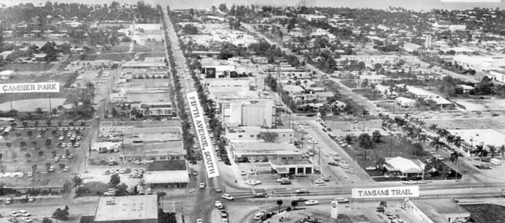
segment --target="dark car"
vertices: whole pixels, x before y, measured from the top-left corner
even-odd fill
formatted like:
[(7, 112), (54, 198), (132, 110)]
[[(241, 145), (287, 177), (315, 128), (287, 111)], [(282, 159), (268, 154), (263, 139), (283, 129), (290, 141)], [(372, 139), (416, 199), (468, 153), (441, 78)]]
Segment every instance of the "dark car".
[(291, 181), (287, 180), (283, 181), (281, 181), (280, 184), (283, 185), (291, 185)]
[(331, 161), (327, 163), (329, 164), (328, 165), (334, 166), (338, 166), (339, 165), (335, 162)]

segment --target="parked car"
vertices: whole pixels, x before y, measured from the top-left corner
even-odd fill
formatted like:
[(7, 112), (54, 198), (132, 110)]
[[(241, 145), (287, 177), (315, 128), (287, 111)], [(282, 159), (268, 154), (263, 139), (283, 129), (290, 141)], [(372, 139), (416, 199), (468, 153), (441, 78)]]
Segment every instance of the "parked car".
[(255, 214), (253, 218), (255, 219), (253, 220), (261, 220), (261, 218), (266, 214), (264, 212), (260, 212), (256, 214)]
[(108, 192), (104, 192), (104, 196), (113, 196), (117, 193), (114, 191), (106, 191)]
[(350, 201), (348, 199), (344, 198), (336, 198), (336, 201), (339, 203), (347, 203)]
[(242, 171), (240, 172), (242, 176), (246, 175), (247, 174), (246, 171)]
[(338, 166), (338, 164), (336, 162), (330, 161), (329, 160), (328, 165), (333, 166)]
[(205, 188), (205, 183), (200, 183), (199, 186), (200, 190), (201, 189)]
[(224, 218), (228, 217), (228, 215), (227, 211), (223, 210), (220, 212), (221, 217)]
[(228, 194), (224, 194), (223, 193), (222, 198), (232, 201), (234, 200), (234, 197)]
[(307, 205), (316, 205), (320, 203), (316, 200), (309, 200), (304, 203)]
[(21, 217), (23, 218), (19, 218), (24, 222), (25, 222), (29, 223), (33, 221), (33, 219), (26, 217)]
[(298, 193), (309, 193), (308, 189), (299, 189), (294, 192)]
[(324, 184), (324, 181), (322, 179), (318, 179), (313, 182), (316, 184)]
[(222, 191), (222, 189), (218, 187), (214, 188), (214, 189), (217, 193), (221, 193)]
[(371, 170), (369, 171), (375, 170), (378, 168), (374, 166), (370, 166), (365, 168), (367, 169), (365, 170)]

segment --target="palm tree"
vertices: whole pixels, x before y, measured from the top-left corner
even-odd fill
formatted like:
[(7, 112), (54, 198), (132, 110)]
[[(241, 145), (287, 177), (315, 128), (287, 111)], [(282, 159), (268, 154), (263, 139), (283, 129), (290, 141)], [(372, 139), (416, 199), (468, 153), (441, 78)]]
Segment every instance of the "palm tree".
[(493, 145), (487, 145), (487, 146), (489, 150), (490, 155), (491, 153), (491, 158), (494, 158), (495, 155), (497, 150), (497, 147)]
[(446, 136), (450, 134), (450, 132), (448, 130), (444, 129), (439, 129), (438, 128), (437, 133), (441, 138), (445, 138)]
[(437, 151), (445, 145), (445, 142), (444, 144), (441, 140), (440, 142), (440, 137), (437, 137), (433, 139), (434, 140), (430, 142), (430, 146), (435, 148), (436, 150)]
[(278, 209), (279, 211), (277, 212), (280, 212), (280, 209), (283, 203), (284, 202), (280, 199), (276, 201), (277, 204), (279, 208)]
[(131, 195), (137, 195), (139, 194), (138, 185), (136, 185), (132, 186), (128, 191), (128, 194)]
[(505, 145), (501, 145), (499, 148), (500, 154), (501, 152), (501, 157), (503, 158), (504, 157), (505, 149)]
[(455, 136), (457, 137), (454, 137), (453, 141), (453, 145), (454, 145), (459, 148), (460, 146), (461, 148), (461, 144), (462, 140), (460, 136)]
[(433, 131), (437, 130), (437, 124), (431, 124), (429, 127), (429, 129)]

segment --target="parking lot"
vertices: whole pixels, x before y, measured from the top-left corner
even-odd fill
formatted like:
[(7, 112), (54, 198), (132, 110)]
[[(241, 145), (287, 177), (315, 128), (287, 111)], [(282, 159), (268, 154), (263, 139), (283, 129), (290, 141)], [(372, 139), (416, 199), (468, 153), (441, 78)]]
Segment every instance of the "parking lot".
[(16, 127), (11, 130), (8, 135), (1, 140), (4, 147), (1, 148), (2, 168), (3, 173), (0, 181), (6, 184), (31, 185), (35, 184), (40, 185), (50, 184), (49, 181), (63, 181), (74, 172), (74, 167), (80, 163), (76, 160), (84, 154), (81, 145), (82, 141), (87, 137), (88, 126), (71, 126), (41, 127)]

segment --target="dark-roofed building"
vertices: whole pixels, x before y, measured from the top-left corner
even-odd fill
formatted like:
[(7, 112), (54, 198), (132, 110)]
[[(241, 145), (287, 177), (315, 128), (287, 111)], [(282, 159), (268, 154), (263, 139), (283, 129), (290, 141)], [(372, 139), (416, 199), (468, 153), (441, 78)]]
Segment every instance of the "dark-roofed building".
[(152, 163), (148, 163), (147, 167), (146, 172), (143, 176), (146, 185), (151, 188), (162, 187), (168, 188), (169, 187), (185, 187), (189, 182), (189, 174), (186, 161), (184, 160), (171, 160), (169, 161), (156, 161)]

